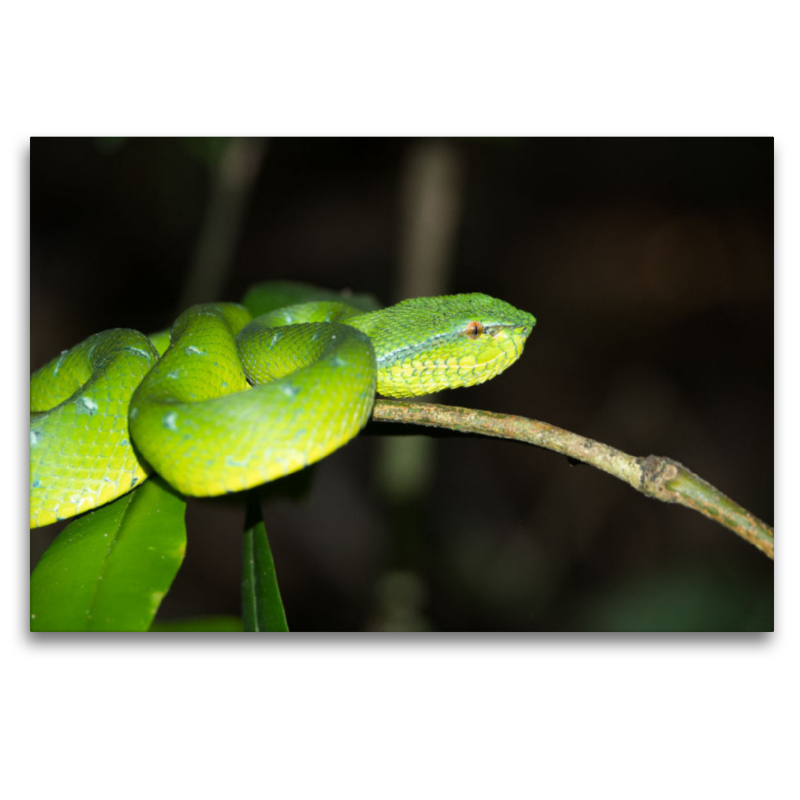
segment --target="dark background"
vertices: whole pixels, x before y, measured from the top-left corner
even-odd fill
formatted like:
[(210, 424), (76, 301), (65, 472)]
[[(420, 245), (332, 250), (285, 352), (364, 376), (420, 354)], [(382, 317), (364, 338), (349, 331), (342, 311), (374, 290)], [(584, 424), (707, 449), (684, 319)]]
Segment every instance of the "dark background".
[[(767, 522), (773, 523), (773, 139), (284, 139), (244, 143), (218, 139), (33, 139), (31, 146), (31, 370), (93, 333), (108, 327), (164, 328), (198, 288), (191, 272), (223, 241), (218, 298), (236, 300), (255, 281), (287, 279), (375, 293), (387, 305), (408, 293), (409, 187), (430, 154), (444, 159), (453, 197), (453, 239), (438, 279), (446, 292), (483, 291), (533, 313), (539, 321), (518, 364), (487, 385), (443, 394), (441, 402), (531, 416), (589, 436), (636, 455), (660, 454), (679, 460)], [(363, 436), (315, 467), (306, 498), (266, 500), (263, 508), (292, 630), (430, 629), (455, 631), (692, 630), (771, 630), (773, 626), (773, 562), (725, 529), (688, 510), (648, 500), (606, 474), (523, 444), (472, 439), (404, 439)], [(162, 618), (239, 613), (239, 565), (243, 509), (224, 501), (190, 501), (187, 558), (159, 613)], [(31, 532), (32, 564), (62, 525)], [(244, 153), (238, 193), (228, 185), (234, 148)]]

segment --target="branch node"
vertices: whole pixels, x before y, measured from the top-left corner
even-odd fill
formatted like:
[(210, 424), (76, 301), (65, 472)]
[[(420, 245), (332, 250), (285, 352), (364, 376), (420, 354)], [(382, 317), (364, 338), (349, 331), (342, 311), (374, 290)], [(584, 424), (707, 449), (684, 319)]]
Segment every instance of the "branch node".
[(669, 458), (658, 456), (650, 455), (644, 458), (636, 458), (641, 470), (640, 490), (647, 496), (669, 503), (679, 502), (680, 497), (679, 493), (667, 487), (667, 482), (674, 480), (679, 474), (683, 466)]

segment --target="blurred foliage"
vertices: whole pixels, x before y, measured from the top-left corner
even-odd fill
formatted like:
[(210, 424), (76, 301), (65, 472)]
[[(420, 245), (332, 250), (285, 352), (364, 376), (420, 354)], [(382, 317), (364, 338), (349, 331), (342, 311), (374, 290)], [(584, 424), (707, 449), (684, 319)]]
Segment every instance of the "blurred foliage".
[(772, 586), (767, 582), (754, 580), (737, 570), (689, 564), (667, 567), (625, 580), (619, 584), (584, 598), (575, 611), (574, 629), (592, 631), (769, 631), (774, 629)]

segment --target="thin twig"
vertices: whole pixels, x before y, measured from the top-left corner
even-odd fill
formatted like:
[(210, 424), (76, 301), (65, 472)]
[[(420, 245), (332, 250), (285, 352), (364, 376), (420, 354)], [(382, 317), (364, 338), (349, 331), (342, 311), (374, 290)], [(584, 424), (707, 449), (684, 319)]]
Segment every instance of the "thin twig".
[(522, 417), (445, 405), (404, 401), (377, 400), (373, 411), (373, 420), (380, 422), (397, 422), (520, 441), (558, 452), (568, 457), (591, 465), (625, 482), (646, 496), (670, 503), (677, 503), (694, 510), (728, 528), (774, 559), (774, 530), (681, 464), (669, 458), (657, 456), (635, 457), (604, 444), (546, 423)]

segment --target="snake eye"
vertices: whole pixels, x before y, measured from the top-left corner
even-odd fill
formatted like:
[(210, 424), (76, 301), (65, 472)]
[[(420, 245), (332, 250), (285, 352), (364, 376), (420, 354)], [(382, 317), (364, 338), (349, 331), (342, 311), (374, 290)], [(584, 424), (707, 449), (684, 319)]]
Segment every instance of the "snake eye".
[(471, 339), (477, 339), (484, 332), (484, 328), (481, 322), (473, 321), (468, 324), (464, 332), (467, 337)]

